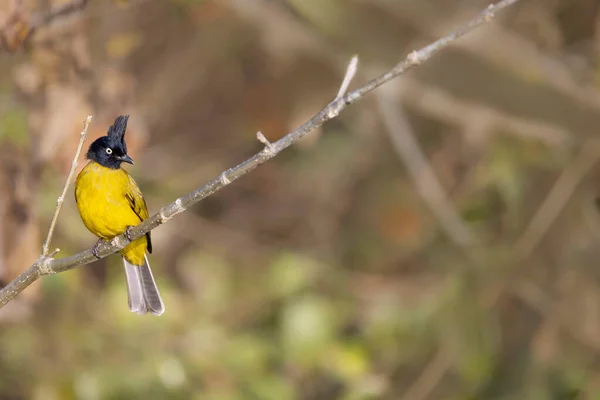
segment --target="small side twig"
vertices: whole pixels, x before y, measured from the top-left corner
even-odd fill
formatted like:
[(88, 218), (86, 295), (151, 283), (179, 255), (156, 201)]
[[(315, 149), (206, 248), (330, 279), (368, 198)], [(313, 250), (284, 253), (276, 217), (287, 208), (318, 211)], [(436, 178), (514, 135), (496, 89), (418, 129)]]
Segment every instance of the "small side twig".
[(67, 192), (78, 164), (78, 160), (86, 137), (89, 126), (92, 120), (92, 116), (88, 116), (84, 123), (83, 128), (80, 134), (80, 139), (73, 161), (62, 192), (57, 201), (55, 212), (52, 219), (48, 233), (43, 245), (42, 252), (42, 256), (47, 257), (53, 257), (59, 250), (58, 248), (49, 255), (49, 248), (59, 214)]
[[(358, 61), (358, 57), (354, 56), (348, 64), (345, 76), (335, 98), (325, 109), (327, 112), (326, 116), (328, 120), (337, 117), (343, 109), (356, 100), (357, 99), (351, 99), (346, 93), (349, 86), (357, 71)], [(375, 85), (369, 91), (370, 91), (380, 85)], [(363, 87), (363, 88), (374, 82), (372, 81)]]
[(256, 135), (258, 140), (265, 145), (265, 149), (271, 152), (273, 152), (273, 150), (271, 142), (266, 138), (262, 132), (258, 131)]
[(346, 73), (338, 92), (337, 97), (336, 95), (335, 100), (337, 100), (343, 97), (347, 93), (349, 86), (351, 82), (355, 76), (358, 69), (358, 56), (354, 55), (349, 63), (347, 67)]

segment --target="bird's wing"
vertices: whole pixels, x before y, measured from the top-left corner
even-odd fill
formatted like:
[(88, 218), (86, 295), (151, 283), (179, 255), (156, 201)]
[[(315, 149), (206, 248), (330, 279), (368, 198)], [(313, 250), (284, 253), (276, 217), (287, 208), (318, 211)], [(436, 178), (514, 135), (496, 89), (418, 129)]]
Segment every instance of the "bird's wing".
[(146, 203), (140, 190), (136, 186), (135, 188), (131, 188), (125, 193), (125, 197), (126, 197), (131, 208), (140, 219), (140, 222), (148, 218), (148, 212)]
[[(146, 203), (142, 193), (135, 181), (129, 176), (130, 182), (126, 191), (125, 196), (129, 204), (129, 205), (136, 215), (140, 218), (140, 222), (148, 218), (149, 215)], [(152, 253), (152, 249), (150, 233), (149, 231), (146, 236), (148, 240), (147, 248), (150, 254)]]

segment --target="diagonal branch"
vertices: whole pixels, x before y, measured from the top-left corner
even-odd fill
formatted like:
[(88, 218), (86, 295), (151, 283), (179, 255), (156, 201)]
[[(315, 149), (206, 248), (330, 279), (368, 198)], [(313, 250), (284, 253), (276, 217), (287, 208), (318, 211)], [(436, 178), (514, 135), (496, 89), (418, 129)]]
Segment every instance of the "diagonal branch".
[(51, 7), (49, 11), (33, 16), (29, 31), (24, 41), (25, 42), (30, 39), (33, 34), (40, 28), (50, 24), (57, 19), (62, 18), (83, 10), (88, 4), (89, 0), (72, 0), (71, 2)]
[(395, 151), (399, 155), (410, 175), (417, 190), (429, 208), (432, 214), (436, 216), (440, 222), (443, 229), (451, 240), (457, 245), (463, 248), (468, 248), (475, 244), (475, 237), (450, 200), (430, 163), (421, 148), (410, 125), (402, 107), (395, 98), (395, 93), (387, 92), (383, 88), (377, 97), (383, 121)]
[(597, 163), (600, 158), (600, 143), (595, 139), (588, 139), (583, 145), (579, 153), (571, 164), (563, 171), (522, 234), (514, 244), (514, 251), (517, 261), (525, 261), (537, 247), (573, 194), (583, 179)]
[[(487, 22), (491, 21), (497, 12), (510, 6), (520, 0), (503, 0), (488, 7), (473, 19), (452, 33), (409, 55), (389, 71), (355, 90), (345, 93), (350, 80), (355, 71), (356, 61), (351, 62), (340, 90), (335, 99), (309, 120), (274, 143), (268, 143), (261, 151), (242, 163), (224, 172), (220, 176), (191, 192), (177, 199), (172, 203), (163, 207), (154, 215), (130, 230), (130, 239), (135, 240), (186, 210), (192, 205), (209, 196), (276, 156), (277, 154), (326, 122), (338, 116), (340, 112), (375, 89), (412, 68), (428, 60), (434, 55), (449, 46), (456, 40)], [(68, 257), (56, 259), (48, 257), (41, 257), (14, 280), (0, 291), (0, 307), (5, 305), (28, 286), (42, 276), (62, 272), (93, 262), (97, 259), (92, 253), (92, 248), (81, 253)], [(104, 243), (98, 247), (98, 256), (102, 258), (114, 253), (126, 246), (130, 242), (123, 234), (108, 243)]]

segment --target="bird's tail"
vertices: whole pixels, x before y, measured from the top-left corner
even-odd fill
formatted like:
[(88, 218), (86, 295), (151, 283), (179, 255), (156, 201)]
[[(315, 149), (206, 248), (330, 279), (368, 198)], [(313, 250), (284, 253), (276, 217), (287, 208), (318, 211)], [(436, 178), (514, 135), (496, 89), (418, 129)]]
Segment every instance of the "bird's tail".
[(128, 294), (129, 307), (130, 311), (140, 314), (144, 314), (148, 312), (155, 315), (160, 315), (164, 313), (164, 304), (152, 274), (147, 258), (145, 256), (145, 263), (140, 266), (132, 264), (123, 258), (124, 267), (126, 275)]

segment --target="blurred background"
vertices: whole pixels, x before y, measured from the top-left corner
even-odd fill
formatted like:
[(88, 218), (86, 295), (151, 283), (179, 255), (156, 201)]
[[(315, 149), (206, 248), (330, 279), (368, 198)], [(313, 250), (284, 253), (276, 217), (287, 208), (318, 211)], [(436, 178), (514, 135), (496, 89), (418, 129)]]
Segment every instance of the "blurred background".
[[(0, 311), (0, 399), (204, 399), (208, 400), (365, 399), (591, 399), (600, 397), (600, 218), (596, 204), (600, 181), (600, 3), (596, 0), (523, 0), (432, 59), (376, 91), (279, 156), (152, 232), (155, 252), (149, 257), (168, 309), (160, 318), (129, 313), (121, 261), (115, 255), (74, 271), (42, 278)], [(0, 0), (0, 285), (6, 284), (38, 257), (87, 114), (94, 115), (87, 144), (104, 133), (118, 114), (131, 114), (127, 138), (135, 166), (126, 166), (143, 190), (151, 213), (261, 150), (256, 131), (274, 141), (306, 120), (333, 99), (352, 54), (361, 56), (353, 88), (384, 72), (410, 52), (461, 26), (489, 4), (481, 0), (74, 0)], [(60, 258), (90, 248), (96, 240), (80, 222), (71, 189), (61, 213), (52, 247), (60, 247)]]

